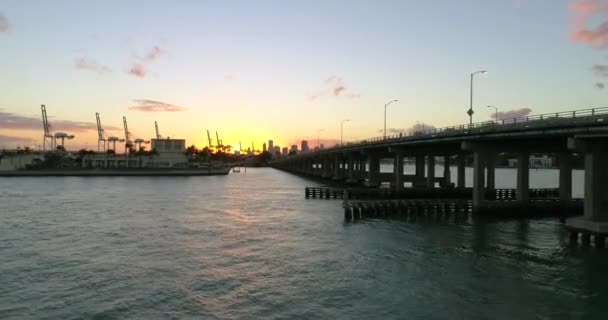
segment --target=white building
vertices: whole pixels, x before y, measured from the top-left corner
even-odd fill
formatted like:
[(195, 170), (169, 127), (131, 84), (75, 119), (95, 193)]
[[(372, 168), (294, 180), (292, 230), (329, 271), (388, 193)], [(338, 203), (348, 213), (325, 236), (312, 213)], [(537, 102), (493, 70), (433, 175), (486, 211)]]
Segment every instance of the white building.
[(188, 159), (185, 153), (185, 147), (186, 143), (184, 139), (151, 139), (151, 148), (158, 154), (119, 154), (97, 153), (84, 156), (82, 160), (82, 166), (86, 168), (179, 168), (188, 167)]

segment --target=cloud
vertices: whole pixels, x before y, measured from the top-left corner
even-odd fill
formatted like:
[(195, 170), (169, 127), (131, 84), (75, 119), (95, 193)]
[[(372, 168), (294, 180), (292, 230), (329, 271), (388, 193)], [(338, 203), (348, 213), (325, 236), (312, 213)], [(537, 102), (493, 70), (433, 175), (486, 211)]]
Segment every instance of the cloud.
[(524, 108), (516, 109), (511, 110), (502, 112), (498, 112), (498, 114), (493, 113), (491, 117), (497, 120), (506, 120), (515, 118), (519, 118), (528, 116), (532, 111), (532, 109), (525, 107)]
[(112, 70), (108, 67), (104, 65), (98, 64), (96, 61), (92, 60), (88, 60), (84, 58), (81, 58), (75, 61), (75, 67), (76, 69), (87, 70), (93, 71), (101, 75), (102, 74), (112, 72)]
[[(604, 48), (608, 47), (608, 0), (577, 0), (569, 5), (569, 10), (574, 13), (574, 20), (571, 27), (570, 36), (572, 40), (589, 44), (589, 45), (600, 48)], [(592, 23), (599, 20), (601, 22), (593, 27), (588, 26)]]
[(158, 59), (162, 55), (167, 52), (158, 46), (153, 46), (144, 56), (143, 58), (141, 57), (136, 58), (129, 69), (125, 72), (130, 75), (140, 78), (144, 78), (147, 73), (147, 69), (148, 65)]
[(410, 135), (414, 134), (418, 132), (422, 132), (436, 129), (435, 125), (424, 123), (417, 122), (419, 123), (416, 123), (406, 130)]
[(0, 148), (10, 148), (10, 149), (14, 148), (18, 146), (30, 146), (36, 143), (34, 139), (26, 137), (12, 136), (4, 135), (0, 135)]
[(604, 65), (596, 64), (592, 66), (592, 71), (593, 71), (595, 75), (602, 77), (608, 77), (608, 65)]
[[(42, 120), (41, 117), (28, 116), (7, 112), (0, 111), (0, 128), (4, 129), (21, 130), (43, 130)], [(96, 123), (88, 122), (65, 120), (59, 120), (50, 118), (49, 123), (51, 126), (51, 130), (57, 131), (76, 132), (95, 131), (97, 130)], [(112, 130), (116, 130), (121, 128), (110, 126), (104, 126), (104, 129)]]
[(158, 46), (153, 46), (155, 47), (151, 48), (149, 52), (145, 55), (144, 60), (149, 61), (153, 61), (160, 57), (161, 55), (164, 51)]
[(333, 89), (333, 94), (336, 96), (338, 96), (346, 90), (346, 89), (343, 85), (339, 85), (334, 88)]
[(146, 71), (143, 65), (138, 63), (134, 63), (131, 68), (127, 71), (128, 74), (141, 78), (145, 77), (146, 73)]
[(595, 83), (595, 87), (601, 90), (603, 90), (605, 88), (605, 84), (600, 82), (596, 82), (598, 83)]
[(306, 95), (311, 102), (317, 100), (322, 97), (327, 96), (341, 97), (349, 99), (355, 99), (360, 98), (360, 94), (350, 93), (344, 83), (341, 77), (335, 75), (331, 75), (324, 81), (325, 85), (325, 88), (318, 92)]
[(175, 112), (187, 110), (185, 108), (166, 103), (160, 101), (145, 99), (137, 99), (133, 101), (139, 105), (129, 107), (129, 110), (132, 110), (146, 112)]
[(10, 29), (10, 25), (8, 20), (1, 12), (0, 14), (0, 33), (5, 33), (9, 31)]
[[(407, 130), (403, 128), (387, 128), (387, 135), (393, 135), (406, 132)], [(383, 134), (384, 132), (384, 128), (377, 130), (377, 132)]]

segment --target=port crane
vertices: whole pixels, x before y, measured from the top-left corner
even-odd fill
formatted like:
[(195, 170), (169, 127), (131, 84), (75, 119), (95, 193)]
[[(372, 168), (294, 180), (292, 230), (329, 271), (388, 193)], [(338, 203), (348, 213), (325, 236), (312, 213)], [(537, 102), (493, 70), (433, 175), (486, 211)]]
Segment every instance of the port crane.
[(107, 140), (104, 136), (104, 131), (102, 127), (99, 113), (96, 113), (96, 119), (98, 135), (98, 152), (100, 152), (100, 143), (103, 142), (103, 148), (104, 152), (107, 150), (106, 145)]
[(155, 120), (155, 125), (156, 139), (159, 140), (161, 139), (161, 135), (160, 135), (157, 122)]
[(44, 104), (41, 105), (42, 117), (44, 134), (43, 137), (43, 150), (46, 150), (46, 143), (49, 142), (51, 150), (53, 150), (55, 142), (53, 134), (51, 132), (50, 125), (47, 118), (46, 108)]
[(43, 150), (46, 150), (46, 142), (49, 141), (51, 146), (51, 150), (57, 149), (57, 140), (60, 139), (61, 141), (60, 147), (64, 150), (64, 145), (65, 139), (71, 140), (75, 138), (75, 136), (62, 132), (58, 132), (53, 134), (51, 130), (51, 125), (49, 124), (45, 105), (41, 105), (42, 116), (44, 133), (43, 138)]

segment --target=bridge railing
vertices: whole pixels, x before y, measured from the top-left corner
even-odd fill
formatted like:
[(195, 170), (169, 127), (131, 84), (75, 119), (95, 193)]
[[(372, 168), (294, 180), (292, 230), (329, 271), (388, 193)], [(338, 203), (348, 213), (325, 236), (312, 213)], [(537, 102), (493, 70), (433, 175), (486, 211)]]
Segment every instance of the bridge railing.
[(369, 138), (346, 143), (342, 146), (338, 145), (332, 148), (350, 147), (358, 145), (374, 143), (383, 143), (393, 141), (427, 138), (432, 138), (443, 135), (466, 134), (470, 134), (524, 127), (551, 125), (557, 122), (566, 121), (576, 124), (576, 119), (587, 119), (590, 117), (608, 115), (608, 107), (594, 108), (543, 114), (502, 119), (498, 121), (488, 121), (438, 128), (432, 128), (423, 130), (404, 132), (384, 137), (384, 136)]

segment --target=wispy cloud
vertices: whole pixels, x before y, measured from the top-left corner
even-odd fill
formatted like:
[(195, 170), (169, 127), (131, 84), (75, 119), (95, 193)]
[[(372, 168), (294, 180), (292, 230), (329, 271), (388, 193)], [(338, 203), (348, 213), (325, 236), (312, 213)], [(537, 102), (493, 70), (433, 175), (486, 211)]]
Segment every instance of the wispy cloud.
[(146, 73), (146, 71), (143, 65), (138, 63), (134, 63), (128, 71), (128, 74), (141, 78), (145, 77)]
[(153, 46), (146, 54), (144, 60), (149, 61), (153, 61), (160, 57), (163, 52), (163, 50), (158, 46)]
[(35, 144), (35, 140), (32, 139), (27, 137), (14, 136), (4, 135), (0, 135), (0, 148), (15, 148), (19, 146), (29, 146)]
[(596, 84), (595, 82), (595, 87), (601, 90), (603, 90), (605, 88), (605, 84), (601, 82), (597, 82)]
[(138, 99), (133, 101), (138, 105), (129, 107), (129, 110), (139, 111), (146, 112), (175, 112), (187, 110), (185, 108), (159, 101), (146, 99)]
[(330, 75), (324, 82), (325, 88), (317, 92), (313, 93), (309, 93), (307, 96), (309, 100), (313, 101), (317, 100), (322, 97), (328, 96), (341, 97), (349, 99), (355, 99), (360, 98), (360, 94), (350, 93), (341, 77), (334, 75)]
[(595, 75), (602, 77), (608, 77), (608, 65), (606, 65), (596, 64), (592, 66), (592, 71), (593, 71)]
[(497, 120), (507, 120), (509, 119), (525, 117), (531, 114), (532, 110), (533, 109), (525, 107), (523, 108), (515, 109), (507, 111), (499, 112), (497, 113), (499, 114), (492, 113), (491, 117)]
[[(0, 128), (16, 130), (42, 130), (42, 121), (41, 117), (38, 117), (23, 115), (7, 112), (0, 110)], [(83, 132), (97, 130), (96, 123), (88, 122), (65, 120), (51, 119), (49, 120), (52, 130), (58, 131), (77, 132)], [(108, 126), (104, 126), (104, 129), (113, 130), (119, 129), (118, 127)]]
[(5, 33), (9, 31), (10, 29), (10, 24), (7, 18), (1, 13), (0, 14), (0, 33)]
[(101, 75), (102, 74), (112, 72), (112, 70), (108, 67), (104, 65), (102, 65), (93, 60), (91, 60), (84, 58), (80, 58), (75, 61), (75, 65), (74, 65), (76, 69), (87, 70), (95, 72)]
[(149, 50), (148, 50), (144, 56), (136, 58), (132, 63), (130, 68), (127, 70), (127, 74), (140, 78), (144, 78), (148, 74), (147, 69), (150, 63), (154, 62), (166, 52), (165, 50), (158, 46), (154, 46)]
[[(595, 47), (602, 48), (608, 47), (608, 0), (577, 0), (569, 5), (569, 10), (574, 13), (574, 19), (570, 34), (571, 38), (575, 41), (586, 43)], [(596, 21), (600, 21), (595, 26), (589, 26)]]

